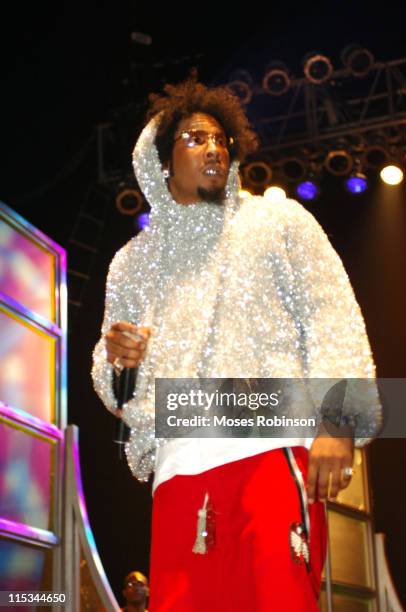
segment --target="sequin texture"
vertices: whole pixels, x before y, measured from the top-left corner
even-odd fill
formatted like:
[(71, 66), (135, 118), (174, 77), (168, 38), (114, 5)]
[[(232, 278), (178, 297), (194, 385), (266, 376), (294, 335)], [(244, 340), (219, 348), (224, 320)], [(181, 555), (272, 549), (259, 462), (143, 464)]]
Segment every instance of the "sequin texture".
[[(270, 204), (262, 197), (239, 197), (238, 164), (232, 162), (227, 185), (227, 197), (224, 205), (201, 203), (180, 206), (172, 199), (165, 182), (154, 142), (157, 118), (142, 131), (133, 154), (134, 169), (139, 183), (151, 206), (150, 226), (119, 250), (111, 263), (107, 281), (105, 313), (101, 337), (95, 348), (92, 374), (96, 391), (109, 410), (115, 412), (116, 402), (112, 389), (112, 366), (107, 362), (104, 335), (113, 323), (120, 320), (132, 321), (151, 328), (151, 335), (143, 362), (139, 368), (134, 396), (123, 408), (124, 419), (131, 428), (131, 439), (126, 445), (127, 460), (134, 475), (141, 480), (147, 480), (154, 467), (156, 447), (165, 442), (154, 436), (154, 377), (180, 378), (215, 377), (253, 378), (257, 377), (374, 378), (374, 366), (362, 316), (343, 266), (317, 221), (297, 202), (290, 200)], [(380, 405), (376, 395), (356, 408), (356, 444), (361, 445), (376, 434), (381, 418)]]

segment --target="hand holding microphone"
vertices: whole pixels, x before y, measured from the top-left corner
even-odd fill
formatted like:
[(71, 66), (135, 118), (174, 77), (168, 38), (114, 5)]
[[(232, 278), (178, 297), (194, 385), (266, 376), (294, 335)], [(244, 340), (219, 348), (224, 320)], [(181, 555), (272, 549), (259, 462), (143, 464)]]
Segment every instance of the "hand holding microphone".
[(117, 373), (124, 368), (136, 368), (140, 363), (145, 353), (147, 343), (150, 336), (150, 329), (146, 327), (138, 326), (132, 323), (121, 321), (113, 324), (105, 336), (108, 361), (117, 368)]
[(126, 426), (121, 417), (121, 408), (132, 396), (135, 387), (137, 367), (144, 357), (146, 347), (150, 334), (150, 329), (145, 327), (140, 327), (134, 324), (126, 322), (118, 322), (113, 324), (105, 337), (106, 343), (107, 357), (108, 361), (112, 364), (117, 378), (116, 393), (118, 408), (116, 416), (119, 417), (116, 428), (115, 436), (114, 440), (119, 444), (119, 458), (122, 459), (122, 447), (129, 437), (129, 428)]

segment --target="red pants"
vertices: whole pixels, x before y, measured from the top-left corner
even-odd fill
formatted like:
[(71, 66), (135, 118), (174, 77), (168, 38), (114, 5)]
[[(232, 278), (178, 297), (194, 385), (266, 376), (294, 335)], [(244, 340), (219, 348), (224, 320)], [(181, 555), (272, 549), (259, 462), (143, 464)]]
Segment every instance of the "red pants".
[[(310, 612), (319, 610), (317, 603), (326, 548), (326, 529), (324, 505), (318, 502), (309, 506), (310, 522), (310, 565), (293, 558), (289, 536), (292, 523), (302, 522), (299, 493), (283, 450), (277, 449), (217, 467), (200, 474), (188, 476), (177, 476), (161, 484), (156, 490), (153, 505), (150, 612)], [(216, 515), (216, 545), (204, 555), (191, 552), (196, 536), (197, 510), (202, 507), (205, 491), (209, 492)], [(293, 453), (306, 482), (307, 449), (295, 446)]]

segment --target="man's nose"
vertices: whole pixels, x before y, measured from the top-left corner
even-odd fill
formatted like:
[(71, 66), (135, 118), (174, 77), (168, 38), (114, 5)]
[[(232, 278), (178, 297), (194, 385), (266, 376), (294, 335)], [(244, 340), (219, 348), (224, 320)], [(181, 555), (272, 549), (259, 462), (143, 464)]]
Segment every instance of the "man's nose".
[(220, 145), (216, 142), (214, 138), (208, 138), (205, 149), (205, 154), (207, 158), (212, 159), (216, 159), (216, 160), (220, 159), (221, 153), (221, 149)]

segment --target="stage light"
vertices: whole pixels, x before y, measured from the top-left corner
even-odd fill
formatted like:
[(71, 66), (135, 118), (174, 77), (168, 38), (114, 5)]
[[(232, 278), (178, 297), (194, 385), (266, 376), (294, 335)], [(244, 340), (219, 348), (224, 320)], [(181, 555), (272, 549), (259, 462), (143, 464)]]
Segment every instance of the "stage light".
[(247, 71), (243, 70), (236, 70), (230, 75), (230, 79), (226, 86), (233, 94), (239, 98), (241, 104), (246, 105), (251, 101), (253, 93), (253, 88), (252, 77)]
[(304, 73), (308, 81), (314, 84), (320, 84), (327, 81), (330, 77), (333, 71), (333, 67), (331, 62), (328, 57), (313, 52), (306, 55), (303, 60), (303, 65)]
[(291, 157), (285, 159), (280, 163), (280, 167), (283, 177), (290, 181), (298, 182), (302, 180), (306, 173), (306, 167), (303, 161), (298, 158)]
[(135, 215), (141, 210), (143, 203), (143, 197), (139, 190), (133, 187), (126, 185), (126, 183), (120, 183), (118, 187), (116, 198), (115, 200), (116, 206), (120, 213), (127, 215)]
[(367, 147), (362, 157), (363, 166), (376, 170), (382, 168), (388, 160), (388, 153), (382, 145), (375, 144)]
[(391, 145), (397, 145), (401, 143), (403, 139), (403, 135), (402, 131), (401, 126), (395, 126), (389, 126), (382, 129), (382, 135), (386, 143), (388, 143)]
[(132, 41), (145, 46), (150, 46), (152, 43), (152, 38), (150, 34), (138, 31), (133, 31), (130, 36)]
[(264, 193), (264, 196), (268, 202), (274, 203), (279, 202), (286, 199), (286, 193), (284, 189), (278, 186), (274, 185), (267, 188)]
[(380, 173), (381, 178), (386, 184), (391, 185), (396, 185), (400, 184), (403, 180), (404, 176), (402, 169), (397, 166), (393, 165), (385, 166)]
[(351, 44), (344, 48), (341, 54), (341, 58), (343, 63), (352, 75), (359, 78), (366, 76), (372, 68), (374, 61), (374, 57), (370, 51), (362, 47), (358, 44)]
[(307, 180), (302, 182), (297, 186), (296, 191), (297, 195), (303, 200), (309, 201), (314, 199), (318, 196), (319, 192), (319, 187), (313, 180)]
[(266, 186), (270, 182), (272, 175), (272, 171), (268, 163), (261, 161), (256, 161), (248, 164), (244, 167), (243, 171), (243, 175), (246, 183), (254, 187), (261, 187)]
[(147, 213), (142, 213), (138, 216), (137, 220), (137, 224), (140, 230), (144, 230), (145, 228), (149, 226), (150, 221), (149, 217), (149, 213), (145, 212)]
[(344, 149), (338, 149), (329, 152), (324, 162), (326, 169), (331, 173), (337, 176), (343, 176), (347, 174), (352, 171), (353, 165), (353, 160), (350, 154)]
[(368, 188), (368, 184), (366, 176), (361, 172), (356, 172), (346, 179), (345, 184), (348, 191), (353, 194), (359, 194), (364, 192)]
[(272, 96), (280, 96), (287, 92), (291, 84), (288, 68), (283, 62), (275, 61), (268, 64), (262, 83), (263, 89)]

